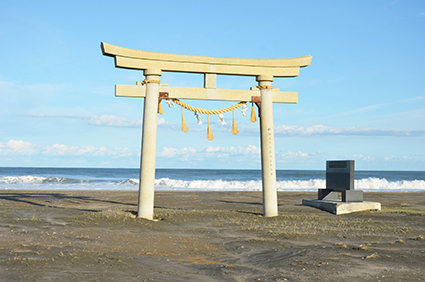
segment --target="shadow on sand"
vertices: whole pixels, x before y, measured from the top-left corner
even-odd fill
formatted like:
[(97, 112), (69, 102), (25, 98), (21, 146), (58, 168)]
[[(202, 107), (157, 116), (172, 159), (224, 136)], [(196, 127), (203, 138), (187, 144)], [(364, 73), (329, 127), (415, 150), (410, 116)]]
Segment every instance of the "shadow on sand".
[[(129, 206), (137, 206), (136, 204), (130, 203), (126, 203), (115, 201), (103, 199), (98, 199), (93, 197), (85, 196), (76, 196), (63, 193), (24, 192), (4, 192), (0, 194), (0, 200), (3, 200), (15, 202), (19, 202), (41, 207), (64, 208), (54, 204), (56, 202), (65, 200), (69, 203), (78, 204), (82, 205), (82, 202), (96, 202), (108, 204), (113, 204)], [(79, 208), (71, 208), (71, 209), (84, 211), (95, 212), (99, 211), (99, 210)]]

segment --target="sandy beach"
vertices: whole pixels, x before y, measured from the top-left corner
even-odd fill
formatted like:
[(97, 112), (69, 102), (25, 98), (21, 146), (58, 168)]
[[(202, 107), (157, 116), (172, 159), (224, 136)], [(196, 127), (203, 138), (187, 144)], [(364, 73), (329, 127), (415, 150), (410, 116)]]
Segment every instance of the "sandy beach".
[(367, 211), (338, 216), (314, 208), (301, 205), (302, 199), (316, 199), (316, 193), (304, 192), (279, 192), (279, 217), (262, 218), (262, 192), (157, 192), (155, 199), (156, 222), (136, 218), (137, 204), (137, 191), (45, 191), (1, 190), (0, 197), (0, 281), (7, 281), (349, 281), (425, 281), (425, 193), (365, 193), (364, 200), (381, 202), (383, 211)]

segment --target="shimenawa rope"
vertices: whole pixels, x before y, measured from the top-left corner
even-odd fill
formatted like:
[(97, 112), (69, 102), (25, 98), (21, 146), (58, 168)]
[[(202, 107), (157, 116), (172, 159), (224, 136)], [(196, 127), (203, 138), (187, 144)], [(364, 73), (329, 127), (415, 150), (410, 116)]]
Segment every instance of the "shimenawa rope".
[[(199, 124), (202, 124), (199, 117), (199, 114), (206, 114), (208, 115), (207, 119), (208, 123), (207, 132), (207, 140), (214, 140), (211, 129), (209, 119), (209, 115), (219, 115), (219, 118), (223, 125), (225, 123), (222, 114), (233, 110), (232, 134), (236, 134), (240, 133), (239, 132), (236, 125), (235, 119), (234, 110), (242, 106), (243, 107), (242, 112), (244, 116), (246, 116), (245, 112), (246, 108), (246, 102), (240, 102), (232, 106), (220, 109), (212, 110), (207, 110), (191, 106), (175, 98), (166, 99), (169, 107), (174, 106), (172, 102), (174, 102), (182, 107), (181, 109), (182, 119), (182, 131), (187, 132), (188, 130), (183, 113), (183, 108), (194, 112)], [(256, 122), (256, 119), (254, 107), (252, 104), (251, 122)], [(158, 107), (158, 112), (163, 115), (163, 111), (160, 101)], [(153, 83), (152, 81), (148, 81), (145, 83)], [(157, 83), (157, 80), (153, 81)]]

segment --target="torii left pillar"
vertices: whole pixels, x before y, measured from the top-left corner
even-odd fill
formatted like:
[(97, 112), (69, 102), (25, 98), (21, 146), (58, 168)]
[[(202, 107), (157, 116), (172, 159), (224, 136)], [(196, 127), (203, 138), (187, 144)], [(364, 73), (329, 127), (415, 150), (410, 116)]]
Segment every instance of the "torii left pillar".
[(140, 175), (139, 184), (139, 189), (138, 212), (137, 217), (153, 220), (154, 203), (154, 186), (155, 178), (156, 156), (157, 130), (159, 87), (160, 82), (159, 78), (162, 74), (162, 71), (158, 69), (145, 69), (144, 73), (146, 85), (146, 95), (144, 103), (143, 124), (142, 134), (141, 155)]

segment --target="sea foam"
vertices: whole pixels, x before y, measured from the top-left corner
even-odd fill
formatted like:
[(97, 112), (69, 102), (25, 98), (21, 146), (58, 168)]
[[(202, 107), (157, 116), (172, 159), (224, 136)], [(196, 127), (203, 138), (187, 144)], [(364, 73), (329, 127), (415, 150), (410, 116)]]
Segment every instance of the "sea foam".
[[(186, 190), (234, 190), (257, 191), (262, 190), (262, 181), (235, 181), (213, 180), (197, 180), (189, 181), (164, 178), (155, 180), (155, 187), (164, 190), (169, 189)], [(365, 179), (355, 180), (355, 188), (359, 190), (370, 191), (425, 191), (425, 180), (401, 181), (394, 181), (390, 182), (385, 179), (375, 178), (367, 178)], [(285, 180), (276, 182), (276, 187), (278, 191), (314, 191), (320, 188), (326, 188), (326, 181), (322, 179), (311, 179), (309, 180)], [(133, 182), (138, 185), (138, 180)]]
[[(81, 189), (88, 190), (92, 189), (97, 190), (138, 190), (139, 179), (133, 178), (122, 180), (98, 180), (78, 179), (62, 177), (20, 176), (6, 176), (0, 178), (0, 189)], [(186, 190), (209, 191), (261, 191), (262, 187), (262, 180), (234, 181), (218, 179), (212, 180), (186, 180), (167, 178), (160, 178), (155, 180), (155, 190)], [(371, 177), (362, 179), (355, 180), (355, 189), (367, 191), (372, 191), (387, 192), (392, 191), (396, 192), (409, 191), (425, 191), (425, 180), (413, 180), (389, 181), (384, 178), (375, 178)], [(280, 180), (276, 182), (276, 187), (278, 191), (316, 191), (318, 189), (327, 187), (325, 179), (310, 179), (308, 180)]]
[(0, 183), (13, 184), (32, 184), (53, 183), (83, 183), (88, 181), (86, 180), (82, 180), (69, 178), (57, 177), (51, 177), (31, 176), (7, 176), (3, 177), (0, 177)]

